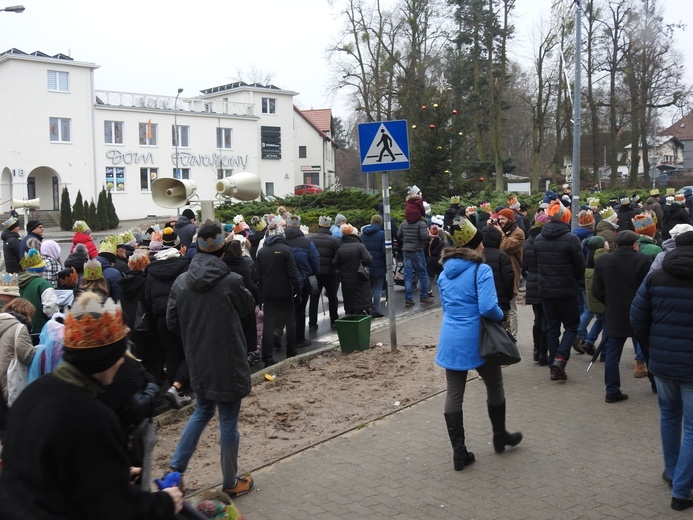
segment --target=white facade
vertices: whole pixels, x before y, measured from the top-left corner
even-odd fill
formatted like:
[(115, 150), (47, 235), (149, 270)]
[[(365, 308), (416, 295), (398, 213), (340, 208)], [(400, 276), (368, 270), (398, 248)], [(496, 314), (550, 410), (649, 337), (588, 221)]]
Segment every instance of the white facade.
[(294, 121), (295, 165), (296, 171), (295, 176), (297, 184), (313, 184), (318, 185), (325, 189), (336, 183), (335, 166), (335, 154), (337, 147), (333, 140), (320, 129), (296, 107), (294, 107), (296, 114)]
[[(301, 127), (306, 121), (294, 113), (293, 98), (297, 93), (267, 86), (239, 82), (205, 90), (198, 96), (188, 97), (184, 91), (179, 97), (100, 91), (94, 89), (95, 64), (78, 62), (61, 55), (50, 57), (38, 52), (30, 55), (14, 50), (0, 54), (0, 143), (0, 212), (8, 212), (12, 199), (40, 198), (40, 210), (58, 210), (63, 187), (67, 186), (73, 203), (79, 189), (85, 200), (96, 200), (103, 186), (110, 187), (118, 216), (122, 219), (142, 218), (152, 214), (162, 215), (172, 212), (154, 204), (150, 189), (153, 178), (187, 178), (196, 182), (198, 200), (215, 199), (217, 179), (242, 171), (250, 171), (259, 174), (265, 195), (283, 196), (293, 193), (293, 186), (303, 183), (295, 140), (304, 134), (295, 130), (295, 118)], [(334, 170), (334, 152), (329, 149), (332, 165), (321, 158), (311, 156), (311, 161), (324, 166), (322, 171)], [(309, 148), (324, 151), (323, 140), (314, 128)], [(178, 128), (177, 148), (174, 122)]]

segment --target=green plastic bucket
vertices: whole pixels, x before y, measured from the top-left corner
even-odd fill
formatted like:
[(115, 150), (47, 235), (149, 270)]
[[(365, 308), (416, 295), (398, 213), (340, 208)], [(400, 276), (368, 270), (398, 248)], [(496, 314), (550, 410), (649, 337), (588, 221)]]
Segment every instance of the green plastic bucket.
[(349, 353), (355, 350), (363, 351), (368, 349), (370, 345), (370, 331), (371, 317), (368, 315), (348, 315), (335, 321), (336, 326), (341, 349), (342, 353)]

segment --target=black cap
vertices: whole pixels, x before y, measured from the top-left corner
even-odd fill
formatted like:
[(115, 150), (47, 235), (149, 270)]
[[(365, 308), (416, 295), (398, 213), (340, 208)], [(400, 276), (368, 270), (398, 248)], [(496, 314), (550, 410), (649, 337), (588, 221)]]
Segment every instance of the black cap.
[(42, 223), (38, 220), (29, 220), (26, 228), (27, 232), (31, 232), (37, 228), (38, 227), (42, 225)]
[(616, 246), (621, 247), (630, 247), (639, 240), (639, 235), (633, 231), (629, 230), (624, 230), (617, 233), (614, 240)]

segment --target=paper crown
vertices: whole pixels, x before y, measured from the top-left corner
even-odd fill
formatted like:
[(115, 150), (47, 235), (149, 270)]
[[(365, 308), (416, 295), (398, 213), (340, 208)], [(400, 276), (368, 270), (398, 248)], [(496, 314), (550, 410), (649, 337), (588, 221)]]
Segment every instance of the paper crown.
[(578, 213), (578, 223), (580, 227), (589, 227), (595, 222), (593, 214), (591, 210), (583, 210)]
[(483, 202), (479, 205), (479, 209), (484, 212), (489, 213), (491, 213), (491, 204), (488, 202)]
[(9, 230), (18, 225), (18, 219), (14, 217), (11, 217), (5, 221), (3, 225), (3, 229), (5, 230)]
[(587, 205), (590, 207), (598, 208), (600, 205), (600, 199), (595, 197), (591, 197), (587, 199)]
[(331, 225), (332, 220), (329, 216), (321, 215), (318, 222), (319, 227), (330, 227)]
[(134, 246), (136, 243), (136, 239), (133, 230), (129, 230), (125, 232), (117, 235), (118, 241), (117, 245)]
[(239, 214), (235, 216), (233, 220), (234, 224), (238, 224), (244, 221), (244, 217), (241, 215)]
[(257, 216), (253, 216), (251, 220), (251, 222), (250, 226), (256, 231), (261, 231), (265, 228), (267, 224), (263, 218)]
[(145, 251), (137, 250), (130, 258), (128, 261), (128, 266), (131, 270), (136, 271), (140, 271), (145, 269), (148, 264), (149, 266), (150, 260), (149, 255)]
[(421, 190), (415, 185), (413, 185), (408, 187), (408, 195), (419, 195), (421, 194)]
[(469, 206), (465, 208), (465, 213), (466, 215), (473, 214), (477, 212), (477, 207), (475, 206)]
[(18, 297), (20, 296), (19, 287), (19, 278), (16, 273), (12, 273), (2, 272), (0, 275), (0, 295), (6, 295)]
[(58, 274), (58, 287), (73, 288), (77, 286), (79, 280), (79, 276), (77, 272), (74, 267), (70, 267), (72, 268), (62, 270)]
[(674, 195), (676, 191), (676, 189), (674, 188), (667, 188), (666, 191), (666, 195)]
[(665, 199), (665, 203), (666, 205), (670, 205), (675, 202), (675, 200), (674, 196), (667, 196)]
[(95, 294), (81, 297), (75, 301), (70, 311), (65, 318), (65, 329), (64, 346), (75, 349), (85, 349), (103, 346), (112, 344), (124, 338), (129, 330), (123, 321), (121, 306), (109, 298), (102, 304), (101, 296)]
[(651, 190), (650, 190), (649, 194), (651, 195), (649, 196), (660, 196), (660, 193), (658, 189), (656, 188)]
[(546, 214), (545, 212), (540, 212), (535, 215), (535, 225), (538, 227), (542, 226), (548, 222), (549, 222), (549, 218)]
[(634, 193), (631, 197), (631, 202), (638, 202), (642, 199), (641, 198), (638, 193)]
[(293, 227), (300, 227), (301, 223), (301, 217), (297, 215), (293, 215), (288, 218), (287, 225)]
[(39, 252), (33, 248), (26, 252), (20, 261), (20, 264), (23, 270), (27, 271), (36, 270), (41, 270), (45, 269), (45, 264), (43, 259)]
[(98, 250), (98, 254), (105, 253), (114, 255), (116, 254), (118, 238), (114, 234), (113, 236), (109, 236), (105, 238), (100, 242)]
[(455, 220), (451, 230), (451, 237), (456, 247), (462, 247), (468, 244), (477, 235), (477, 229), (467, 218), (460, 218), (459, 220)]
[(84, 263), (83, 276), (84, 280), (93, 281), (103, 278), (103, 272), (101, 263), (98, 260), (92, 259)]
[(674, 195), (675, 202), (680, 203), (685, 203), (685, 195), (682, 193), (678, 193)]
[(520, 203), (519, 203), (517, 198), (516, 197), (512, 197), (508, 199), (508, 207), (511, 209), (519, 208), (520, 207)]
[(450, 199), (450, 204), (460, 204), (461, 201), (461, 197), (456, 195), (457, 196), (451, 196)]
[(73, 231), (80, 233), (89, 233), (90, 229), (88, 225), (85, 221), (81, 220), (76, 220), (73, 226)]
[(600, 217), (601, 215), (602, 219), (608, 222), (612, 223), (616, 220), (617, 216), (615, 212), (612, 207), (608, 207), (606, 208), (600, 212)]
[(630, 203), (630, 199), (629, 197), (625, 195), (621, 195), (619, 198), (619, 202), (622, 204), (628, 204)]
[(656, 225), (654, 221), (651, 216), (647, 213), (643, 213), (635, 216), (632, 220), (634, 227), (635, 232), (642, 235), (654, 236), (656, 229)]

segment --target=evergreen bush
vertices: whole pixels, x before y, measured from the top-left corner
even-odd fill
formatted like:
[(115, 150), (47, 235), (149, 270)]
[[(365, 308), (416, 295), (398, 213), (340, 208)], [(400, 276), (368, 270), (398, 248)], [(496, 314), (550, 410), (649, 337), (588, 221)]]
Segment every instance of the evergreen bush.
[(61, 197), (60, 212), (60, 228), (64, 231), (68, 231), (72, 230), (73, 226), (73, 219), (69, 193), (67, 186), (65, 186), (62, 191)]

